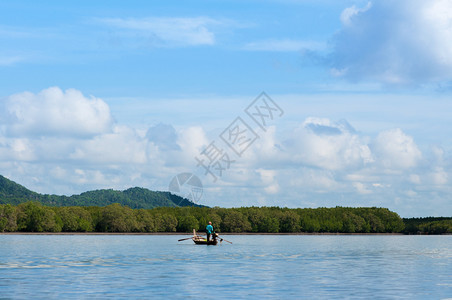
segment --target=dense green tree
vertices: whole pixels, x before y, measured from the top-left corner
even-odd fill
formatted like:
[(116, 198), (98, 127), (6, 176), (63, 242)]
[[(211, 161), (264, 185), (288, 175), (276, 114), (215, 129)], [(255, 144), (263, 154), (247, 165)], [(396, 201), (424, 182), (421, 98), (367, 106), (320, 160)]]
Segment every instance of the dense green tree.
[(91, 214), (83, 207), (63, 207), (55, 209), (57, 216), (61, 219), (62, 225), (62, 231), (69, 232), (89, 232), (94, 230), (93, 222)]
[(290, 210), (286, 210), (281, 213), (279, 225), (280, 232), (298, 232), (301, 230), (300, 225), (300, 216), (296, 213)]
[(404, 222), (406, 225), (404, 232), (408, 234), (448, 234), (452, 233), (452, 217), (440, 217), (436, 218), (432, 217), (427, 217), (425, 218), (414, 218), (404, 219)]
[(383, 208), (372, 208), (375, 215), (379, 217), (384, 226), (384, 231), (389, 233), (394, 232), (402, 232), (405, 226), (402, 219), (401, 219), (399, 215), (393, 212), (389, 211), (389, 209)]
[(0, 232), (13, 232), (17, 230), (17, 223), (16, 208), (9, 204), (5, 204), (7, 205), (0, 205)]
[(301, 218), (301, 227), (302, 231), (307, 232), (311, 232), (309, 233), (316, 232), (320, 232), (321, 230), (320, 224), (319, 220), (315, 218), (309, 214), (303, 214)]
[(158, 232), (176, 232), (177, 227), (178, 223), (177, 219), (173, 214), (165, 213), (160, 215), (158, 214), (156, 215), (157, 227)]
[(157, 228), (156, 219), (151, 213), (150, 210), (141, 209), (137, 209), (136, 211), (135, 209), (135, 215), (137, 222), (137, 231), (142, 232), (157, 232)]
[(121, 205), (116, 203), (105, 207), (102, 210), (102, 216), (99, 222), (99, 226), (103, 232), (129, 232), (138, 231), (139, 227), (137, 223), (136, 218), (132, 209), (126, 206)]
[[(203, 207), (159, 207), (151, 209), (134, 209), (118, 204), (112, 204), (105, 207), (92, 206), (86, 207), (48, 207), (36, 202), (26, 202), (16, 206), (8, 205), (0, 205), (0, 231), (59, 232), (57, 231), (78, 232), (96, 231), (101, 232), (189, 232), (193, 229), (203, 231), (208, 221), (212, 221), (216, 232), (279, 232), (321, 232), (368, 233), (396, 232), (433, 234), (452, 233), (452, 218), (424, 218), (402, 219), (395, 213), (383, 208), (352, 208), (346, 207), (293, 209), (274, 207), (211, 208)], [(133, 190), (132, 193), (140, 193), (140, 190)]]
[(433, 234), (448, 234), (452, 233), (452, 220), (438, 220), (440, 221), (435, 221), (427, 223), (422, 224), (420, 228), (422, 233), (423, 232)]
[(342, 232), (349, 233), (356, 233), (354, 232), (362, 233), (366, 232), (365, 220), (361, 217), (351, 212), (347, 211), (348, 212), (344, 212), (343, 217)]
[(252, 207), (245, 210), (247, 211), (248, 219), (251, 225), (251, 231), (254, 232), (262, 232), (261, 230), (263, 226), (264, 220), (266, 216), (263, 209), (259, 209), (258, 207)]
[(177, 231), (180, 232), (190, 232), (194, 229), (197, 231), (199, 228), (199, 223), (197, 219), (193, 216), (191, 215), (187, 215), (185, 216), (181, 216), (178, 218), (176, 219), (178, 220), (177, 227)]
[(278, 219), (274, 217), (266, 216), (262, 221), (259, 227), (259, 232), (276, 233), (280, 232), (279, 231), (279, 221)]
[(17, 210), (17, 228), (19, 231), (36, 232), (60, 232), (62, 227), (60, 222), (55, 213), (51, 208), (42, 206), (39, 202), (27, 202), (18, 205)]
[(222, 219), (221, 227), (224, 232), (238, 232), (236, 233), (251, 231), (251, 225), (245, 215), (238, 211), (233, 209), (232, 209), (225, 211), (223, 216)]

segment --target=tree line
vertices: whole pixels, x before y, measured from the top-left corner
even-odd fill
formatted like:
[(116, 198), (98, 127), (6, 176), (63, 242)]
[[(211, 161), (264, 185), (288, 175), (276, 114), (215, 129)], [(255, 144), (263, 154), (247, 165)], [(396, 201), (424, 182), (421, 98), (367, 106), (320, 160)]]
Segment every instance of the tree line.
[[(298, 208), (294, 209), (275, 207), (243, 207), (239, 208), (201, 207), (159, 207), (151, 209), (135, 209), (115, 203), (104, 207), (94, 206), (49, 207), (36, 202), (32, 201), (15, 205), (5, 204), (0, 206), (0, 232), (173, 232), (190, 232), (194, 229), (203, 231), (208, 221), (212, 221), (217, 232), (287, 233), (307, 232), (330, 233), (397, 233), (404, 232), (406, 226), (403, 219), (397, 214), (385, 208), (354, 208), (346, 207), (324, 208)], [(447, 232), (451, 233), (449, 220)]]
[(404, 233), (409, 234), (443, 234), (447, 233), (452, 234), (452, 217), (428, 217), (424, 218), (410, 218), (404, 219), (405, 226)]

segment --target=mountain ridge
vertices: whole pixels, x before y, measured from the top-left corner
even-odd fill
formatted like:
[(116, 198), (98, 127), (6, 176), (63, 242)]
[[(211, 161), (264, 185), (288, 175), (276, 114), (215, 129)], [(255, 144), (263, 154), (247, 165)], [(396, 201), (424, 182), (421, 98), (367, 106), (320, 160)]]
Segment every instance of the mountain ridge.
[(169, 192), (155, 191), (140, 187), (133, 187), (122, 191), (110, 189), (102, 189), (87, 191), (82, 193), (69, 196), (48, 194), (42, 194), (32, 191), (21, 185), (1, 175), (0, 176), (0, 204), (7, 204), (16, 205), (30, 201), (35, 201), (47, 206), (54, 206), (58, 207), (65, 206), (106, 206), (114, 203), (118, 203), (136, 209), (149, 209), (157, 207), (178, 207), (189, 206), (204, 207), (184, 198)]

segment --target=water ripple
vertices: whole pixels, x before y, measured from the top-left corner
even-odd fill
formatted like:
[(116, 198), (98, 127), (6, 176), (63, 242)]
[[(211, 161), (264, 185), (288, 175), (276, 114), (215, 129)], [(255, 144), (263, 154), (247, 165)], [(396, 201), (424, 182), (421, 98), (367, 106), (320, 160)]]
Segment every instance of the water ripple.
[(200, 246), (189, 243), (177, 243), (178, 236), (0, 236), (0, 250), (3, 255), (0, 259), (0, 296), (6, 298), (26, 299), (31, 298), (60, 298), (69, 299), (92, 298), (146, 298), (150, 297), (178, 299), (214, 297), (219, 299), (242, 298), (270, 299), (279, 298), (326, 299), (361, 298), (384, 299), (392, 298), (445, 299), (452, 295), (452, 237), (365, 236), (231, 236), (234, 245)]

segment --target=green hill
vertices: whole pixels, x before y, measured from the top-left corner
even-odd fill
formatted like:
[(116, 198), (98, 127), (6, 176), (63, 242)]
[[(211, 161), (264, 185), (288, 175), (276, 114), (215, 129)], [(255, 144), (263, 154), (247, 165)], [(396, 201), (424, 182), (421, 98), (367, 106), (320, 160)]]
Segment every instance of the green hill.
[(194, 206), (201, 206), (179, 196), (166, 192), (152, 191), (148, 189), (136, 187), (128, 189), (124, 191), (119, 191), (111, 189), (105, 189), (85, 192), (79, 195), (65, 196), (41, 194), (31, 191), (21, 185), (14, 182), (0, 175), (0, 204), (9, 204), (16, 205), (30, 201), (36, 201), (48, 206), (54, 206), (58, 207), (65, 206), (106, 206), (115, 203), (126, 205), (132, 208), (141, 208), (148, 209), (158, 207), (171, 207)]
[(29, 190), (21, 185), (18, 184), (0, 175), (0, 204), (10, 204), (15, 205), (19, 204), (23, 202), (32, 201), (38, 201), (41, 196), (40, 194), (34, 192)]

